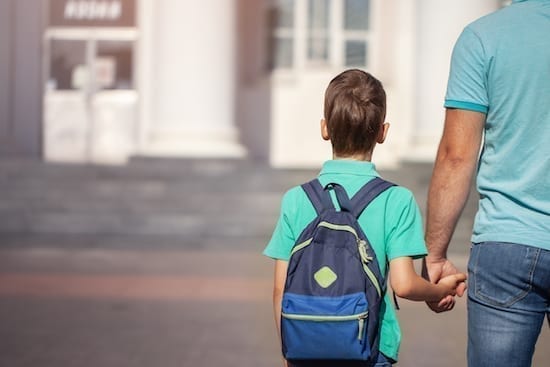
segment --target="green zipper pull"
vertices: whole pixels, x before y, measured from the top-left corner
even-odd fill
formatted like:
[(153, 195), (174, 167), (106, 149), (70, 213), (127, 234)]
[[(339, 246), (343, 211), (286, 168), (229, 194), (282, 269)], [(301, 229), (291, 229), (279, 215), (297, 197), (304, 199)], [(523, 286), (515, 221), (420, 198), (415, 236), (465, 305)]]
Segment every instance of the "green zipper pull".
[(368, 263), (372, 261), (373, 259), (372, 257), (368, 256), (367, 251), (367, 245), (366, 241), (359, 239), (357, 240), (359, 252), (363, 263)]
[(374, 274), (368, 267), (369, 262), (373, 261), (372, 257), (368, 256), (367, 251), (367, 245), (366, 241), (358, 239), (358, 249), (363, 265), (364, 270), (370, 279), (372, 283), (375, 287), (380, 298), (382, 295), (380, 286)]
[(363, 314), (365, 315), (361, 315), (358, 320), (359, 326), (358, 336), (358, 340), (363, 341), (365, 323), (367, 316), (367, 314)]

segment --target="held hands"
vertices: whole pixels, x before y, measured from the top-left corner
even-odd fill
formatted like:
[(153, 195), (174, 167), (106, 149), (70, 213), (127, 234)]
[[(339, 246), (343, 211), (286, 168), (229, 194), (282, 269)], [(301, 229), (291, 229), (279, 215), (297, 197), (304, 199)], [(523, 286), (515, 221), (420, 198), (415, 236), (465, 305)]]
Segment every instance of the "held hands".
[(436, 313), (444, 312), (453, 309), (455, 302), (454, 296), (462, 297), (467, 287), (465, 281), (467, 277), (465, 273), (460, 273), (456, 267), (447, 258), (439, 259), (433, 259), (429, 255), (423, 260), (422, 276), (432, 282), (445, 287), (447, 296), (443, 297), (439, 302), (426, 302), (429, 308)]
[(454, 306), (455, 301), (454, 296), (458, 295), (459, 288), (460, 288), (466, 283), (464, 283), (467, 277), (465, 273), (458, 273), (449, 275), (442, 278), (438, 281), (437, 286), (442, 287), (446, 296), (441, 299), (437, 304), (437, 308), (435, 311), (429, 303), (427, 304), (436, 312), (441, 312), (451, 310)]

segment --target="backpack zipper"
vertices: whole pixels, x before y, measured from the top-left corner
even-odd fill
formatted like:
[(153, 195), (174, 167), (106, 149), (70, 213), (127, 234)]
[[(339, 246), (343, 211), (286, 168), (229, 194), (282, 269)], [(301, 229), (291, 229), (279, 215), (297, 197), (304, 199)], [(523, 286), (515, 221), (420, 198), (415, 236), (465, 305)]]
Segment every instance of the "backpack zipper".
[(291, 256), (296, 252), (306, 247), (312, 242), (313, 238), (309, 238), (309, 239), (295, 246), (294, 247), (291, 252)]
[(365, 322), (368, 317), (368, 311), (357, 314), (342, 316), (334, 316), (326, 315), (328, 316), (316, 315), (292, 314), (284, 313), (280, 314), (285, 318), (291, 320), (303, 321), (324, 322), (332, 322), (351, 321), (358, 320), (359, 331), (358, 332), (358, 340), (362, 340), (364, 336), (364, 330)]
[(368, 263), (373, 260), (372, 257), (367, 256), (367, 246), (366, 241), (358, 239), (358, 244), (359, 252), (361, 257), (364, 270), (374, 286), (379, 296), (382, 297), (382, 293), (377, 279), (373, 272), (372, 272), (368, 266)]

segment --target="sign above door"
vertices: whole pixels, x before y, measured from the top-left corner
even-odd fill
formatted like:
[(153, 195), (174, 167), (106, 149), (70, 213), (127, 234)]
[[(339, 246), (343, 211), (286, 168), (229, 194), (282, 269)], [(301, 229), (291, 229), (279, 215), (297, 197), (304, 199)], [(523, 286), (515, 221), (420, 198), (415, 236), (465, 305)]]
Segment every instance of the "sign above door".
[(136, 27), (136, 0), (49, 0), (49, 27)]

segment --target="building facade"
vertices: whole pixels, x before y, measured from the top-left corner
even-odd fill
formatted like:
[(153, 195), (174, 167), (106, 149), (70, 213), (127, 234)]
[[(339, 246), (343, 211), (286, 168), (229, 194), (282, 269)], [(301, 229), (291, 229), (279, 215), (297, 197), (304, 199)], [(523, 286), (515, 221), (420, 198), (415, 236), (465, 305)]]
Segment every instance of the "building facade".
[(442, 129), (444, 92), (452, 47), (462, 28), (469, 22), (502, 6), (501, 0), (251, 0), (6, 0), (0, 4), (0, 156), (33, 157), (55, 162), (124, 163), (132, 156), (249, 158), (266, 162), (277, 167), (313, 167), (330, 157), (330, 147), (319, 135), (324, 89), (332, 77), (346, 68), (355, 67), (371, 72), (383, 82), (388, 95), (388, 121), (391, 125), (389, 139), (375, 151), (375, 160), (381, 166), (394, 166), (405, 160), (433, 160)]

